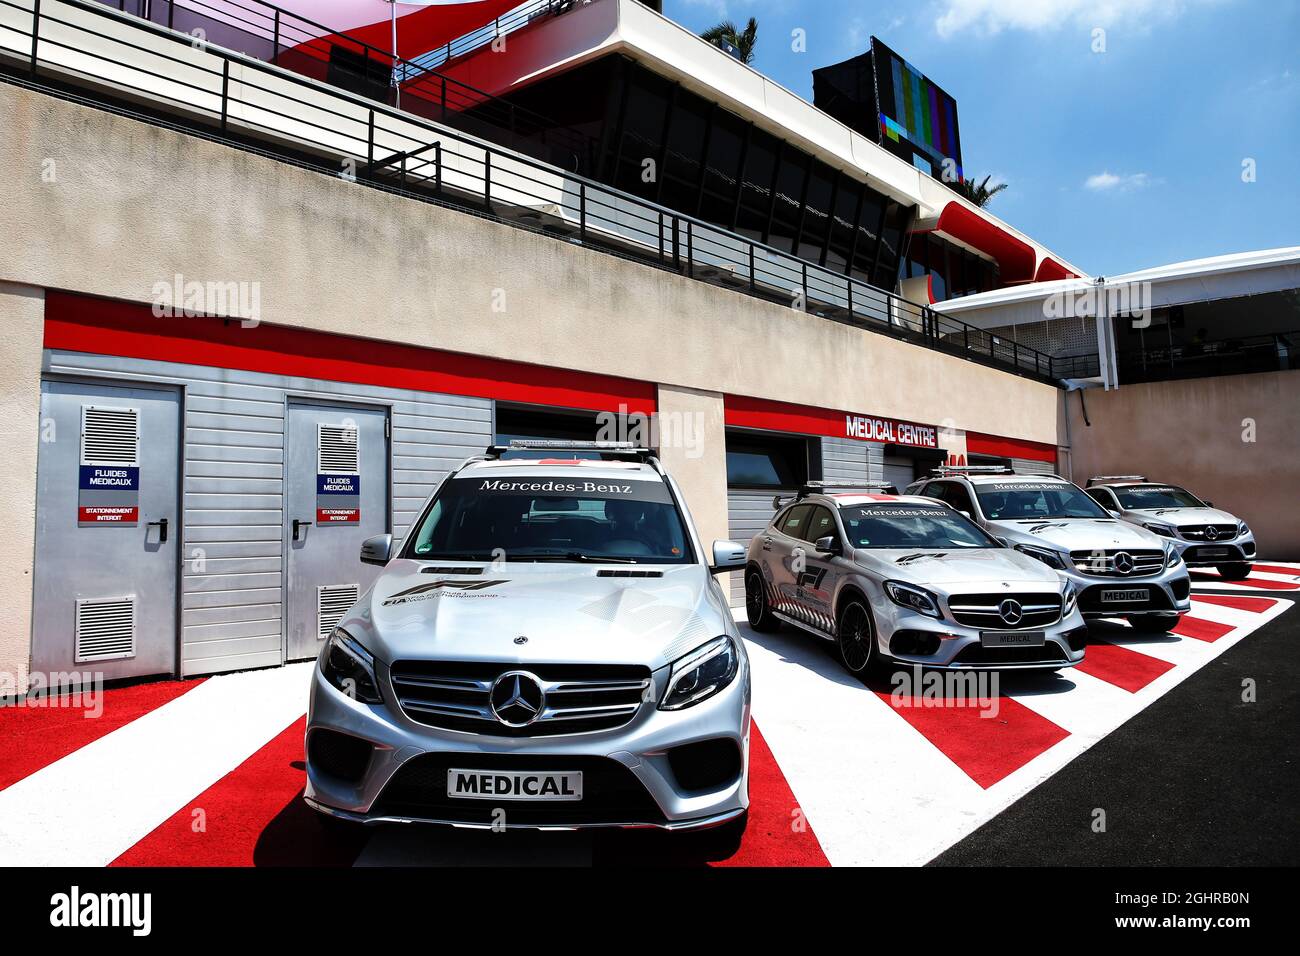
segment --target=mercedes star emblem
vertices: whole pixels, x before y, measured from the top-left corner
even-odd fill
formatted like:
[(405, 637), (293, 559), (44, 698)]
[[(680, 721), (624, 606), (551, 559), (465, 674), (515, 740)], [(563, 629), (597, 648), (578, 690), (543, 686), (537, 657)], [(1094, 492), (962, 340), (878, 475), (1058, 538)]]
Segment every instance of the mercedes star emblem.
[(1113, 558), (1113, 566), (1118, 573), (1124, 575), (1130, 574), (1134, 569), (1134, 562), (1132, 557), (1129, 553), (1121, 551), (1115, 554)]
[(1213, 525), (1210, 525), (1205, 528), (1204, 537), (1209, 540), (1215, 540), (1220, 535), (1217, 527)]
[(999, 606), (999, 613), (1004, 623), (1010, 626), (1020, 623), (1023, 617), (1023, 609), (1020, 603), (1013, 599), (1008, 598), (1002, 601)]
[(540, 718), (545, 702), (545, 696), (538, 678), (526, 672), (513, 671), (500, 675), (493, 684), (490, 694), (490, 705), (493, 713), (501, 723), (511, 727), (525, 727)]

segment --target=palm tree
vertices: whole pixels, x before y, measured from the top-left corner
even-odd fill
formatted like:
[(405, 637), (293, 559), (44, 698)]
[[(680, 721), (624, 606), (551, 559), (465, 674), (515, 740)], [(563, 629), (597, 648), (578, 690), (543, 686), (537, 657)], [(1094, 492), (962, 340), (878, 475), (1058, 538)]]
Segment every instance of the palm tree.
[(733, 21), (725, 20), (700, 34), (702, 38), (713, 45), (725, 48), (724, 43), (733, 48), (738, 59), (745, 64), (751, 64), (754, 57), (758, 26), (755, 18), (751, 17), (743, 32), (739, 31)]
[(986, 207), (995, 195), (1008, 188), (1008, 184), (1004, 182), (989, 186), (991, 175), (986, 175), (981, 182), (976, 183), (974, 179), (965, 179), (955, 184), (954, 189), (978, 207)]

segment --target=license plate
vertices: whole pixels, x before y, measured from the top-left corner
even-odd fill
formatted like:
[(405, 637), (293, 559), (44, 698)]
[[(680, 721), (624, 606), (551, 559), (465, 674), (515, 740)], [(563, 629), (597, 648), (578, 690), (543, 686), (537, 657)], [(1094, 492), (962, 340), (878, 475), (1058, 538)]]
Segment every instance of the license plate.
[(1045, 644), (1045, 632), (1037, 631), (983, 631), (981, 635), (981, 645), (987, 647), (1015, 647), (1019, 646), (1040, 647)]
[(1229, 550), (1225, 548), (1202, 548), (1199, 554), (1203, 557), (1225, 557), (1229, 555)]
[(468, 799), (527, 801), (580, 801), (582, 797), (582, 772), (507, 772), (452, 768), (447, 771), (447, 792), (449, 797)]
[(1150, 595), (1149, 589), (1128, 589), (1126, 590), (1103, 590), (1101, 596), (1103, 603), (1117, 603), (1144, 602), (1148, 600)]

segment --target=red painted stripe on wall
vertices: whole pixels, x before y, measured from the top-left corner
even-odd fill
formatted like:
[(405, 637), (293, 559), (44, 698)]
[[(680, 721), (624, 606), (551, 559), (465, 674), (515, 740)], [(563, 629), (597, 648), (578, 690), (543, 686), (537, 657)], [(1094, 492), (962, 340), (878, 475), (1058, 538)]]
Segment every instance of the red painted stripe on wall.
[(1090, 641), (1084, 661), (1077, 665), (1076, 669), (1132, 693), (1141, 689), (1172, 668), (1173, 664), (1130, 649), (1126, 647), (1104, 642)]
[(1011, 698), (999, 697), (997, 716), (986, 716), (991, 703), (989, 699), (967, 702), (971, 706), (957, 706), (950, 701), (941, 707), (915, 696), (901, 706), (893, 706), (890, 693), (877, 691), (879, 697), (977, 783), (987, 789), (1067, 737), (1068, 731)]
[(1200, 594), (1194, 594), (1192, 598), (1193, 603), (1204, 603), (1229, 607), (1256, 613), (1261, 613), (1271, 608), (1278, 602), (1274, 599), (1244, 596)]
[(180, 696), (202, 683), (201, 679), (182, 681), (165, 681), (105, 689), (99, 699), (82, 697), (82, 707), (54, 706), (59, 701), (48, 701), (39, 706), (32, 704), (0, 708), (0, 791), (9, 786)]
[(966, 433), (967, 453), (1010, 458), (1017, 458), (1048, 462), (1055, 465), (1057, 460), (1057, 446), (1020, 439), (970, 432)]
[(596, 411), (617, 411), (623, 405), (631, 412), (649, 414), (656, 410), (657, 388), (653, 383), (268, 324), (245, 328), (237, 320), (179, 317), (155, 318), (150, 306), (52, 291), (46, 297), (45, 347), (83, 352), (451, 394)]
[[(353, 864), (370, 835), (365, 831), (337, 833), (326, 829), (300, 797), (305, 785), (304, 738), (306, 717), (301, 717), (236, 768), (199, 795), (113, 862), (112, 866), (345, 866)], [(196, 829), (196, 821), (202, 821), (202, 829)]]

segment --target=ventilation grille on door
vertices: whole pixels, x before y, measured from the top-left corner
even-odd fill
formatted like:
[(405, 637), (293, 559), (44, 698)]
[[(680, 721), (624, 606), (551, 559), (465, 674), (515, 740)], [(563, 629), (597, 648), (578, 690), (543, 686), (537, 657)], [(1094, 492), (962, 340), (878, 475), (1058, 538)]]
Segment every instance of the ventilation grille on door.
[(77, 663), (126, 658), (135, 656), (135, 609), (134, 596), (114, 599), (77, 600), (76, 604), (75, 659)]
[(86, 405), (82, 409), (81, 460), (83, 464), (138, 466), (139, 434), (139, 410), (132, 408), (114, 408)]
[(318, 639), (324, 640), (328, 637), (351, 606), (357, 601), (359, 594), (358, 584), (318, 586)]
[(347, 426), (320, 424), (318, 435), (318, 472), (323, 473), (359, 474), (358, 432), (355, 426)]

